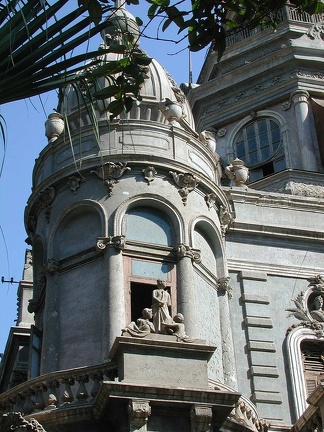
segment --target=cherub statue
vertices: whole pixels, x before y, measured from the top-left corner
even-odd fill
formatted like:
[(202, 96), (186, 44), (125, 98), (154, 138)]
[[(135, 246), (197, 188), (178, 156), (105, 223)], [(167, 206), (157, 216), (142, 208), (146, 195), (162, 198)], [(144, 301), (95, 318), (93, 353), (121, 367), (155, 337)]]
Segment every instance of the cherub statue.
[(154, 325), (150, 320), (153, 318), (152, 309), (148, 308), (144, 308), (142, 312), (142, 318), (137, 319), (135, 324), (135, 322), (134, 321), (129, 324), (123, 329), (122, 330), (122, 336), (130, 336), (143, 338), (144, 337), (151, 333), (155, 333), (155, 330)]
[(180, 313), (178, 313), (174, 316), (173, 321), (173, 323), (165, 323), (163, 322), (162, 324), (166, 330), (167, 333), (176, 336), (178, 342), (179, 341), (190, 343), (194, 341), (193, 339), (186, 335), (185, 330), (184, 320), (184, 316)]

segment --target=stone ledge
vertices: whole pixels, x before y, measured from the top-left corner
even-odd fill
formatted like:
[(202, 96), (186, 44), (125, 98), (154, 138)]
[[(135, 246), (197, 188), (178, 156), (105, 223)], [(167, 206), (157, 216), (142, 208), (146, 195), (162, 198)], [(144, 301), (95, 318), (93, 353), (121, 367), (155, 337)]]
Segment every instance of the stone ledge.
[(267, 274), (264, 272), (252, 271), (246, 270), (242, 270), (244, 271), (240, 271), (240, 278), (242, 279), (246, 279), (263, 281), (267, 281)]
[(249, 341), (247, 346), (250, 351), (257, 351), (272, 352), (276, 352), (276, 350), (275, 343), (271, 341), (251, 341), (253, 340)]
[(249, 371), (252, 377), (253, 376), (260, 376), (275, 377), (279, 377), (278, 367), (260, 366), (251, 366), (250, 370)]
[(264, 296), (255, 294), (242, 294), (242, 296), (241, 297), (243, 302), (250, 303), (265, 304), (269, 304), (270, 301), (268, 296)]
[(250, 327), (254, 327), (271, 328), (273, 327), (273, 323), (271, 318), (269, 317), (256, 317), (248, 316), (250, 317), (246, 317), (244, 321), (247, 326)]
[(265, 403), (278, 404), (282, 404), (282, 397), (281, 393), (277, 392), (268, 392), (256, 391), (252, 394), (252, 398), (254, 402)]

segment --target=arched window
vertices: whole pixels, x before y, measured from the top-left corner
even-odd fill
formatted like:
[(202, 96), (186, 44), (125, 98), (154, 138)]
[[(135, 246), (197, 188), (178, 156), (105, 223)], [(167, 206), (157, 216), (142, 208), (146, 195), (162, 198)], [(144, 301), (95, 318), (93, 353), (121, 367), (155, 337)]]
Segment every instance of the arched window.
[(237, 158), (242, 159), (250, 170), (250, 181), (254, 181), (278, 171), (286, 168), (285, 160), (282, 142), (282, 135), (280, 125), (275, 119), (267, 117), (260, 117), (248, 123), (240, 129), (234, 140), (234, 148)]
[(153, 208), (143, 207), (136, 207), (129, 211), (126, 218), (126, 238), (133, 240), (141, 241), (147, 243), (151, 243), (163, 245), (172, 246), (172, 232), (170, 222), (165, 214)]

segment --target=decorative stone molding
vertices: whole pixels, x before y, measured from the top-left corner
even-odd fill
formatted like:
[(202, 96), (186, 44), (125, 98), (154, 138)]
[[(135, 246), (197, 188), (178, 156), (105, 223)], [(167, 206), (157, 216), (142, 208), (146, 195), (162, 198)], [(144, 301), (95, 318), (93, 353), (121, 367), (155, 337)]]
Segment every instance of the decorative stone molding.
[(76, 176), (71, 176), (68, 181), (67, 184), (69, 186), (70, 190), (74, 192), (74, 194), (76, 194), (76, 190), (80, 187), (80, 181), (81, 181), (80, 177)]
[(197, 405), (193, 405), (191, 408), (190, 414), (191, 422), (191, 430), (194, 432), (208, 432), (211, 430), (212, 416), (212, 408), (209, 406)]
[(234, 215), (232, 211), (227, 210), (222, 204), (219, 209), (219, 219), (221, 227), (222, 235), (224, 237), (228, 228), (231, 226), (234, 220)]
[(230, 163), (230, 165), (225, 168), (225, 174), (234, 182), (235, 186), (240, 187), (245, 187), (245, 182), (248, 180), (249, 176), (249, 171), (247, 167), (245, 167), (244, 162), (237, 158), (235, 160)]
[(323, 186), (308, 184), (290, 181), (286, 184), (285, 191), (286, 193), (290, 193), (292, 195), (311, 197), (320, 198), (324, 198), (324, 188)]
[(200, 250), (191, 248), (189, 246), (182, 244), (184, 243), (179, 243), (174, 247), (174, 251), (175, 251), (178, 258), (188, 257), (194, 262), (198, 264), (201, 263), (201, 255)]
[(1, 432), (11, 432), (15, 430), (19, 431), (27, 431), (46, 432), (45, 430), (39, 422), (33, 418), (28, 421), (24, 418), (20, 412), (8, 412), (10, 413), (3, 414), (0, 425)]
[(147, 181), (149, 186), (153, 180), (154, 180), (157, 173), (157, 172), (153, 166), (147, 166), (146, 168), (142, 170), (144, 177)]
[(97, 251), (102, 251), (106, 249), (108, 247), (114, 247), (118, 249), (123, 250), (125, 247), (125, 236), (121, 235), (120, 236), (116, 236), (102, 237), (98, 238), (96, 246)]
[(227, 133), (227, 129), (223, 128), (222, 128), (218, 130), (217, 135), (217, 136), (221, 138), (225, 136)]
[(237, 422), (245, 425), (252, 428), (255, 431), (263, 432), (267, 432), (270, 425), (264, 419), (256, 417), (253, 412), (248, 405), (243, 402), (245, 401), (241, 399), (236, 403), (235, 408), (232, 412), (229, 417), (233, 419)]
[(290, 109), (291, 107), (291, 102), (289, 101), (285, 101), (287, 102), (282, 103), (282, 105), (281, 105), (283, 110), (286, 111)]
[(130, 427), (130, 431), (137, 431), (146, 432), (147, 428), (147, 423), (148, 419), (151, 414), (151, 408), (148, 401), (139, 399), (134, 399), (129, 401), (128, 406), (128, 412)]
[(306, 34), (309, 38), (314, 40), (317, 39), (324, 40), (324, 23), (322, 22), (312, 26), (307, 32)]
[(38, 208), (45, 209), (45, 218), (47, 222), (48, 224), (50, 220), (51, 209), (51, 205), (53, 202), (55, 198), (55, 191), (54, 187), (49, 187), (39, 192), (37, 197), (35, 203)]
[[(324, 279), (321, 275), (317, 275), (308, 279), (309, 284), (307, 289), (301, 292), (293, 301), (295, 305), (295, 308), (291, 308), (285, 309), (291, 313), (287, 316), (294, 316), (299, 319), (311, 323), (315, 322), (318, 323), (323, 323), (319, 326), (311, 327), (315, 330), (320, 331), (322, 335), (324, 334), (323, 329), (324, 323)], [(306, 325), (309, 327), (309, 324)]]
[(227, 292), (229, 299), (232, 299), (233, 297), (233, 290), (230, 285), (229, 280), (230, 282), (230, 278), (228, 277), (217, 278), (217, 287), (218, 291), (223, 291)]
[(27, 244), (31, 245), (35, 235), (37, 222), (37, 218), (33, 215), (30, 215), (27, 220), (27, 225), (26, 230), (27, 228), (28, 236), (26, 240), (25, 240)]
[(99, 178), (103, 180), (107, 186), (108, 190), (108, 196), (112, 196), (112, 190), (114, 186), (118, 181), (118, 180), (124, 173), (126, 171), (132, 169), (129, 167), (127, 167), (127, 163), (121, 162), (116, 164), (112, 162), (108, 162), (103, 165), (97, 168), (97, 170), (93, 170), (89, 173), (95, 173)]
[(206, 194), (204, 199), (207, 205), (208, 209), (215, 208), (216, 200), (216, 195), (213, 193), (209, 193), (211, 194)]
[(171, 171), (169, 171), (169, 173), (172, 177), (176, 185), (180, 188), (178, 192), (182, 199), (184, 206), (186, 206), (187, 202), (187, 198), (190, 192), (192, 192), (199, 183), (194, 175), (190, 173), (179, 174), (175, 172)]
[(52, 258), (49, 258), (47, 262), (46, 272), (50, 273), (54, 273), (59, 270), (60, 265), (58, 261)]

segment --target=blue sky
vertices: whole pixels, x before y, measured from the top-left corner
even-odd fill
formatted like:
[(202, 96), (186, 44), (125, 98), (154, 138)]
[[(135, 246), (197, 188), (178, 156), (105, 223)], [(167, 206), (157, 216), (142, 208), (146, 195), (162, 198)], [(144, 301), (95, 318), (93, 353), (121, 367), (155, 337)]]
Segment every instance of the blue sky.
[[(24, 227), (23, 219), (25, 206), (31, 191), (31, 179), (34, 162), (42, 148), (47, 145), (47, 140), (44, 134), (45, 130), (44, 125), (47, 117), (57, 105), (56, 93), (52, 92), (29, 100), (24, 100), (0, 106), (0, 113), (5, 119), (7, 126), (7, 148), (3, 172), (0, 181), (0, 223), (4, 236), (0, 235), (0, 277), (4, 276), (7, 281), (12, 277), (18, 282), (22, 277), (25, 251), (27, 246), (24, 240), (27, 236)], [(176, 45), (172, 43), (142, 39), (140, 47), (145, 50), (165, 67), (178, 84), (188, 81), (188, 49), (175, 55), (171, 55), (186, 47), (186, 42)], [(0, 322), (0, 353), (4, 351), (10, 326), (14, 325), (17, 313), (17, 284), (0, 283), (0, 303), (1, 307)], [(193, 55), (193, 82), (197, 78), (206, 53), (202, 52)], [(144, 8), (140, 7), (132, 12), (144, 19)], [(174, 37), (172, 31), (162, 35), (170, 39)], [(99, 37), (92, 42), (96, 47), (101, 41)], [(150, 34), (155, 36), (157, 27), (152, 27)], [(3, 158), (3, 148), (0, 148), (0, 157)]]

